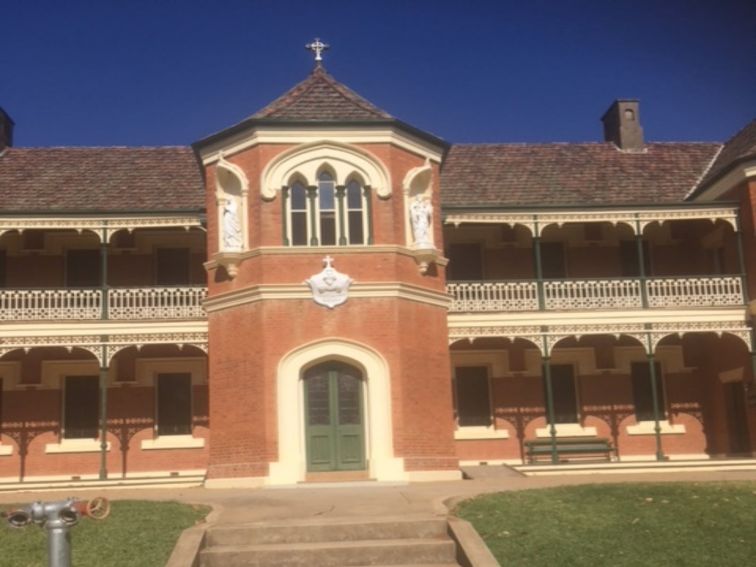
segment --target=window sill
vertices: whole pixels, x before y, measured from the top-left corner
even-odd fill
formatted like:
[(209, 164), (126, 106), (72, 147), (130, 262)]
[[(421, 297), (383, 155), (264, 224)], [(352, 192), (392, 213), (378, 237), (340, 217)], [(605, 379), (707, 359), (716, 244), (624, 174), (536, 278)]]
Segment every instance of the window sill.
[(205, 445), (205, 439), (192, 437), (191, 435), (168, 435), (152, 439), (148, 439), (141, 441), (141, 450), (178, 449), (192, 449), (203, 448)]
[[(80, 453), (97, 452), (101, 451), (100, 441), (96, 439), (65, 439), (58, 443), (45, 444), (45, 453), (48, 454), (75, 453)], [(110, 451), (111, 445), (108, 441), (107, 446), (107, 451)]]
[(482, 427), (469, 426), (467, 427), (459, 427), (454, 433), (455, 440), (467, 440), (500, 439), (508, 439), (510, 436), (508, 431), (503, 429), (495, 429), (492, 427)]
[[(597, 431), (595, 427), (584, 427), (577, 423), (560, 423), (556, 425), (556, 437), (594, 437), (597, 435)], [(551, 436), (550, 427), (548, 426), (543, 428), (536, 428), (536, 438), (547, 438)]]
[(4, 445), (0, 444), (0, 456), (9, 456), (13, 454), (13, 445)]
[[(626, 430), (629, 435), (655, 435), (655, 421), (641, 421), (634, 425), (630, 425), (626, 427)], [(660, 420), (659, 424), (661, 429), (660, 434), (665, 435), (682, 434), (686, 433), (686, 427), (682, 424), (672, 424), (667, 420)]]

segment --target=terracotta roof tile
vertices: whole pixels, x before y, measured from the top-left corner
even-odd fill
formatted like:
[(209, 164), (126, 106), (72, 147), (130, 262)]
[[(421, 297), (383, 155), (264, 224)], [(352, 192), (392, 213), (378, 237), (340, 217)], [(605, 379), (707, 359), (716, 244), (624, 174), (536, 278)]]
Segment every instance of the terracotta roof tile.
[(721, 145), (708, 143), (649, 143), (642, 152), (622, 152), (610, 143), (580, 144), (474, 145), (456, 145), (451, 148), (444, 164), (441, 176), (442, 206), (500, 206), (505, 207), (528, 206), (560, 206), (680, 203), (703, 173)]
[(728, 171), (732, 165), (744, 159), (751, 158), (756, 158), (756, 118), (733, 136), (730, 140), (725, 143), (713, 164), (702, 180), (699, 186), (701, 189)]
[(374, 105), (332, 77), (321, 67), (316, 67), (306, 79), (256, 113), (250, 118), (261, 119), (272, 119), (306, 121), (360, 121), (393, 120), (392, 116)]
[(11, 148), (0, 154), (0, 212), (17, 211), (110, 211), (114, 212), (202, 210), (205, 206), (205, 195), (200, 170), (192, 150), (187, 147), (126, 148), (122, 147), (90, 148)]

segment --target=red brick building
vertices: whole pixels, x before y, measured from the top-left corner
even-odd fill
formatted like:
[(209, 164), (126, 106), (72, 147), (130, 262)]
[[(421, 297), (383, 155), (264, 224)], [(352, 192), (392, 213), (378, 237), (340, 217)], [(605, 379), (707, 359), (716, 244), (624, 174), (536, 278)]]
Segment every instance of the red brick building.
[(615, 462), (751, 458), (756, 450), (756, 409), (749, 302), (756, 280), (753, 196), (756, 192), (756, 121), (725, 143), (651, 143), (644, 141), (636, 101), (616, 101), (604, 116), (604, 141), (581, 144), (453, 145), (391, 117), (317, 67), (304, 81), (255, 114), (186, 148), (17, 148), (12, 146), (13, 121), (0, 110), (0, 484), (44, 484), (103, 478), (130, 482), (205, 481), (208, 486), (255, 486), (335, 479), (398, 481), (460, 478), (460, 463), (506, 463), (525, 467), (604, 458)]

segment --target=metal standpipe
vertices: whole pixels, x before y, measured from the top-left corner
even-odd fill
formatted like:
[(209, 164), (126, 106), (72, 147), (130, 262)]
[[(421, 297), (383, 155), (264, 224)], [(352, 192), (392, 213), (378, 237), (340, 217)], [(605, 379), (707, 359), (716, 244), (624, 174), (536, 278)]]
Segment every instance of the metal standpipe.
[(34, 523), (47, 530), (48, 534), (48, 567), (71, 567), (71, 546), (70, 529), (77, 524), (82, 516), (98, 519), (104, 519), (109, 515), (110, 507), (108, 500), (104, 498), (96, 498), (89, 501), (83, 501), (72, 498), (66, 500), (51, 502), (35, 502), (23, 508), (1, 513), (12, 527), (21, 528)]

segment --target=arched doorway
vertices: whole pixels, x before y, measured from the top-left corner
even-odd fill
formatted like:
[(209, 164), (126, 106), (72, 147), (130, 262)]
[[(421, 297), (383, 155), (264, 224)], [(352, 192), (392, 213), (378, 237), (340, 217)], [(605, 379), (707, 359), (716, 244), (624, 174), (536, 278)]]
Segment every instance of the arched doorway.
[(305, 407), (305, 430), (308, 472), (346, 471), (365, 470), (365, 437), (363, 397), (363, 377), (360, 370), (348, 364), (333, 361), (319, 364), (305, 371), (303, 380)]

